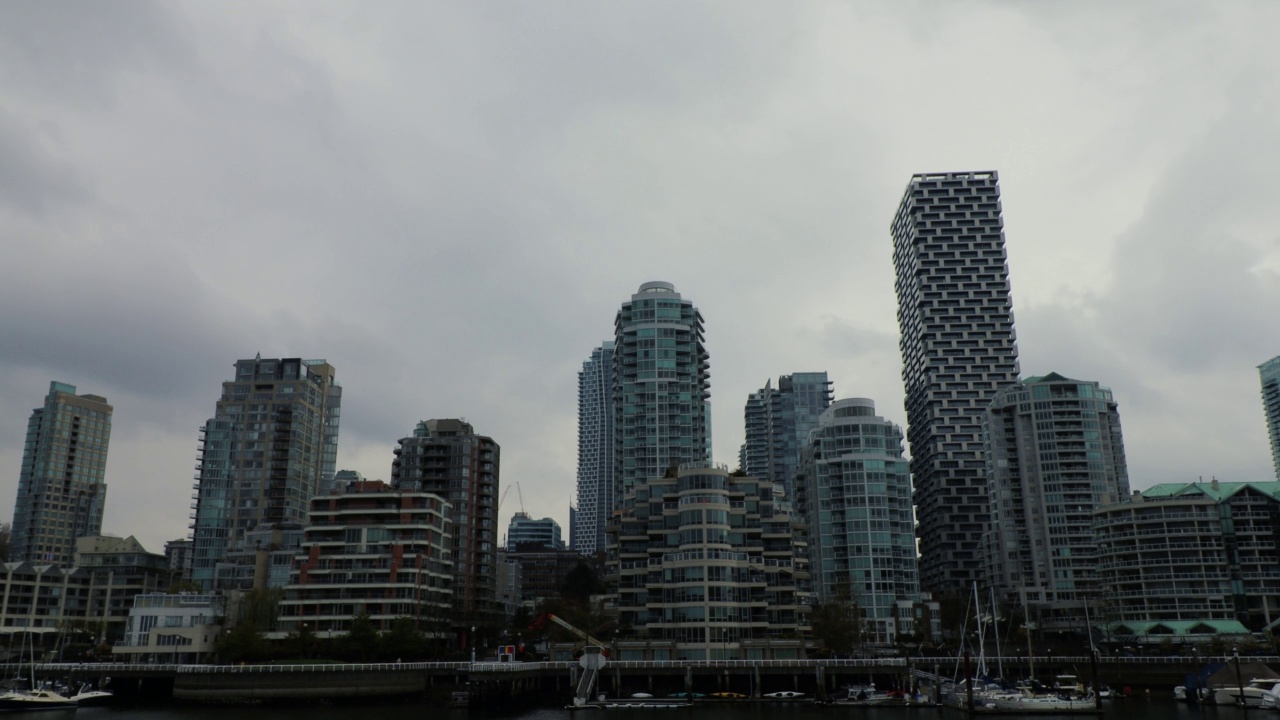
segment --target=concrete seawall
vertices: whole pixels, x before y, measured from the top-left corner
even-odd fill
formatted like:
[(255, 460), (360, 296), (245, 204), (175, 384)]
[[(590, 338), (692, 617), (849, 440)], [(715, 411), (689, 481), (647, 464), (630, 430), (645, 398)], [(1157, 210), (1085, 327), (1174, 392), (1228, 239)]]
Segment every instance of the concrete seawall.
[(381, 670), (377, 672), (348, 671), (306, 672), (242, 672), (180, 673), (174, 678), (173, 697), (177, 700), (196, 702), (235, 702), (290, 699), (330, 699), (421, 694), (426, 688), (426, 675), (420, 670)]

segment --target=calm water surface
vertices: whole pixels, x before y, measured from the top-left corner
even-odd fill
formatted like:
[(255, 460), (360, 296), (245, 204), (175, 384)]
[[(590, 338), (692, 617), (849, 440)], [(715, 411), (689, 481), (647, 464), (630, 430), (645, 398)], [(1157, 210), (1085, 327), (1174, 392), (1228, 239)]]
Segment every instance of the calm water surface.
[[(722, 704), (703, 704), (687, 709), (649, 710), (637, 709), (591, 710), (572, 714), (563, 709), (541, 708), (511, 714), (436, 708), (418, 704), (359, 706), (312, 706), (296, 708), (244, 706), (211, 708), (201, 707), (177, 707), (129, 709), (87, 708), (70, 713), (9, 713), (6, 720), (165, 720), (478, 720), (645, 720), (874, 720), (963, 720), (963, 713), (951, 709), (929, 708), (860, 708), (817, 706), (805, 703), (726, 703)], [(1104, 703), (1104, 718), (1112, 720), (1271, 720), (1280, 714), (1256, 710), (1246, 711), (1233, 707), (1195, 706), (1162, 699), (1131, 699)], [(1036, 715), (1031, 717), (1073, 717)]]

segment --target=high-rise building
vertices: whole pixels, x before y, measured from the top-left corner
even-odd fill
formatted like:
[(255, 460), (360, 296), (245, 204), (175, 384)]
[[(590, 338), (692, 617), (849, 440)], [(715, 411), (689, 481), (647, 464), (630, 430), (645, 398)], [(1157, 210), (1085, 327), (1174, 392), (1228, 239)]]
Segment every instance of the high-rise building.
[(573, 549), (586, 555), (604, 550), (605, 526), (612, 508), (615, 477), (614, 394), (614, 342), (606, 341), (593, 351), (590, 358), (584, 362), (578, 377), (578, 458), (576, 507), (571, 515), (570, 535)]
[(667, 476), (637, 482), (621, 500), (621, 508), (610, 523), (606, 584), (615, 589), (619, 624), (632, 629), (631, 638), (640, 642), (618, 644), (620, 660), (796, 659), (804, 656), (804, 636), (809, 634), (810, 579), (802, 523), (788, 512), (770, 481), (730, 474), (727, 467), (692, 461)]
[(638, 482), (661, 477), (684, 462), (707, 461), (710, 443), (709, 400), (710, 395), (709, 358), (704, 342), (702, 316), (690, 300), (684, 299), (670, 282), (646, 282), (620, 309), (615, 318), (614, 381), (615, 480), (614, 505)]
[(1055, 616), (1068, 623), (1081, 617), (1083, 604), (1097, 596), (1097, 559), (1092, 527), (1095, 509), (1121, 501), (1130, 493), (1118, 407), (1110, 390), (1094, 382), (1075, 380), (1052, 373), (1039, 377), (1031, 377), (998, 391), (986, 416), (984, 431), (991, 520), (983, 545), (987, 584), (1011, 602), (1036, 604), (1045, 628)]
[(921, 589), (936, 592), (964, 592), (981, 574), (980, 540), (990, 522), (981, 431), (982, 420), (996, 391), (1018, 381), (1019, 368), (1003, 232), (998, 175), (994, 172), (916, 174), (909, 182), (892, 224), (901, 348), (920, 552)]
[(1280, 355), (1258, 366), (1261, 383), (1261, 392), (1269, 437), (1274, 469), (1277, 480), (1280, 480)]
[(498, 609), (496, 594), (498, 505), (500, 448), (492, 438), (476, 434), (472, 424), (460, 419), (433, 419), (418, 423), (412, 435), (399, 440), (391, 470), (392, 486), (401, 491), (431, 493), (441, 496), (449, 503), (452, 528), (453, 596), (456, 608), (474, 620), (480, 615), (496, 616)]
[(341, 397), (333, 366), (322, 360), (257, 358), (236, 361), (234, 379), (225, 382), (213, 417), (201, 428), (200, 453), (196, 476), (192, 539), (191, 580), (207, 591), (215, 589), (215, 568), (229, 550), (242, 547), (248, 532), (263, 523), (305, 523), (310, 498), (329, 489), (335, 471)]
[(113, 409), (102, 396), (76, 394), (75, 386), (59, 382), (52, 382), (43, 407), (34, 409), (29, 419), (18, 483), (10, 543), (10, 560), (71, 566), (78, 537), (100, 535), (106, 488), (104, 478)]
[(511, 550), (517, 550), (523, 544), (533, 544), (543, 546), (550, 549), (564, 549), (560, 524), (552, 518), (533, 519), (526, 513), (522, 511), (514, 513), (509, 523), (506, 546)]
[(915, 632), (912, 613), (899, 619), (901, 607), (909, 609), (920, 599), (910, 475), (902, 446), (902, 431), (896, 424), (876, 415), (874, 402), (866, 398), (839, 399), (822, 413), (811, 435), (798, 476), (798, 503), (809, 530), (808, 544), (816, 597), (820, 603), (847, 602), (856, 606), (868, 638), (875, 643), (894, 643), (900, 631)]
[(818, 423), (819, 416), (830, 406), (833, 394), (826, 372), (806, 372), (778, 377), (778, 388), (773, 388), (769, 380), (761, 390), (750, 394), (744, 412), (746, 438), (740, 453), (741, 468), (747, 475), (769, 480), (786, 490), (788, 497), (794, 497), (794, 477), (807, 444), (809, 433)]

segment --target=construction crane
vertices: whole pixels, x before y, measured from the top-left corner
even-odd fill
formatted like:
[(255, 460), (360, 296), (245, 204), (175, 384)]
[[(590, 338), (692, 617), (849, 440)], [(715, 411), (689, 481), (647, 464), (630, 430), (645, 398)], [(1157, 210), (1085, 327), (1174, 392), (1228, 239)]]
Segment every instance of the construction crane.
[(606, 643), (593, 637), (552, 613), (546, 612), (541, 615), (534, 623), (530, 625), (531, 629), (540, 629), (546, 620), (550, 620), (555, 623), (566, 629), (590, 645), (598, 646), (603, 648), (608, 646)]
[(513, 484), (508, 486), (504, 491), (500, 499), (497, 509), (499, 513), (507, 496), (513, 487), (517, 490), (518, 497), (521, 507), (521, 513), (525, 512), (523, 501), (522, 492), (520, 488), (519, 482), (514, 482)]

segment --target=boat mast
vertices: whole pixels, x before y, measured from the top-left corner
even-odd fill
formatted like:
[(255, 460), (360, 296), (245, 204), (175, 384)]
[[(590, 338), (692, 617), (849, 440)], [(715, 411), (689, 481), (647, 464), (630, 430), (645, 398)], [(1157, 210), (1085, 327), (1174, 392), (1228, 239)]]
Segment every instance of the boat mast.
[(992, 615), (992, 623), (994, 631), (997, 653), (998, 670), (1000, 675), (1001, 681), (1005, 681), (1003, 666), (1003, 654), (1001, 649), (998, 625), (998, 611), (995, 599), (994, 591), (994, 587), (989, 588), (991, 601)]

